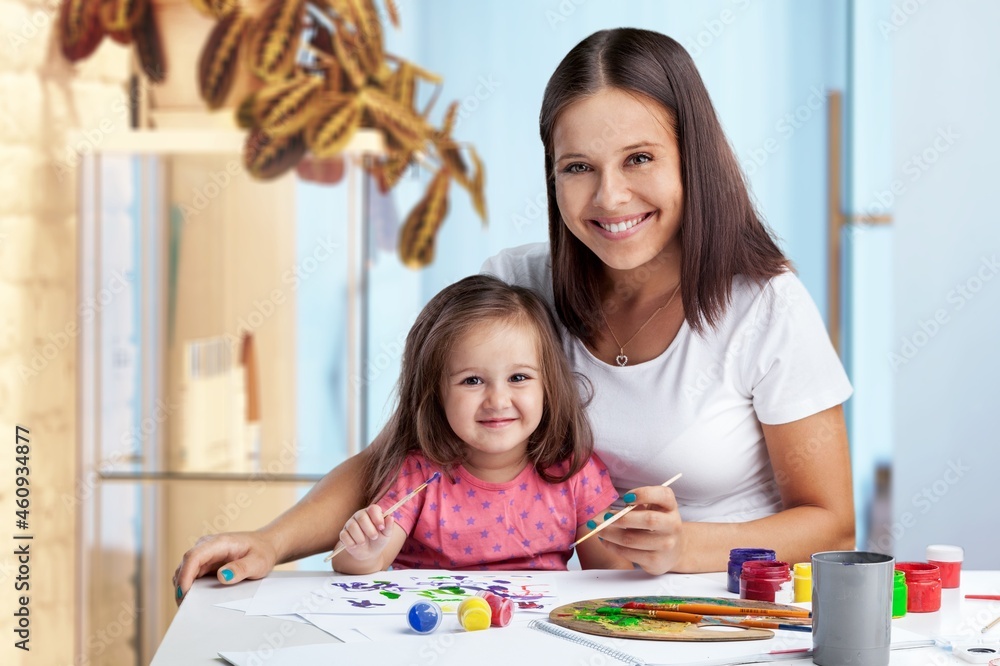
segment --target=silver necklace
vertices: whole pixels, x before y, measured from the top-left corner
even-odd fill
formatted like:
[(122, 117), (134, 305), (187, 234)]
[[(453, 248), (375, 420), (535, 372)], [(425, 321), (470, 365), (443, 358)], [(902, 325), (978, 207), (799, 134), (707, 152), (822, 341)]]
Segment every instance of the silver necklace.
[(672, 302), (680, 286), (679, 281), (667, 302), (655, 310), (631, 337), (623, 344), (619, 342), (607, 319), (602, 306), (600, 308), (602, 316), (609, 331), (613, 339), (620, 351), (615, 360), (619, 367), (627, 366), (628, 358), (624, 351), (626, 346), (632, 342), (635, 338), (652, 320), (659, 312), (669, 306)]

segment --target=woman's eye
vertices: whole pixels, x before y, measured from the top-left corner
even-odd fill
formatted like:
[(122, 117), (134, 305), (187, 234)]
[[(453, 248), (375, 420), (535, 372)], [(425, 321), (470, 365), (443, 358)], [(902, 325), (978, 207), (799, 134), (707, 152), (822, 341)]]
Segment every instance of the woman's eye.
[(629, 163), (636, 164), (643, 164), (647, 163), (652, 160), (651, 156), (647, 154), (640, 153), (632, 156), (629, 159)]
[(574, 163), (567, 166), (564, 170), (567, 173), (581, 173), (585, 172), (588, 168), (584, 165), (579, 163)]

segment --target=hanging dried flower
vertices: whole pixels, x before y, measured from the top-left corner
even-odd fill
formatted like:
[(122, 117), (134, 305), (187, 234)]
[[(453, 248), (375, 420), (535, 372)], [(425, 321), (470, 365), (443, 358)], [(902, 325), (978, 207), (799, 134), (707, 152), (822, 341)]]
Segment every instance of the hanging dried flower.
[[(217, 21), (200, 54), (197, 76), (202, 97), (211, 109), (225, 106), (240, 67), (245, 67), (263, 83), (240, 102), (236, 111), (238, 125), (249, 130), (244, 151), (244, 164), (251, 174), (260, 179), (276, 178), (304, 160), (337, 158), (360, 128), (380, 129), (385, 139), (386, 154), (363, 163), (384, 193), (396, 185), (407, 168), (416, 162), (430, 164), (436, 171), (423, 197), (409, 214), (400, 232), (399, 253), (404, 264), (418, 269), (433, 261), (436, 235), (448, 212), (448, 191), (452, 180), (468, 192), (476, 213), (486, 222), (485, 179), (482, 162), (473, 147), (455, 141), (451, 136), (458, 109), (457, 101), (449, 106), (439, 129), (428, 120), (442, 84), (440, 77), (385, 51), (382, 22), (375, 0), (269, 0), (258, 14), (251, 14), (240, 0), (190, 0), (195, 9)], [(133, 43), (143, 69), (154, 82), (164, 80), (166, 67), (151, 0), (61, 0), (58, 35), (62, 51), (72, 62), (90, 56), (106, 34), (123, 43)], [(435, 86), (429, 101), (423, 110), (415, 108), (420, 85)], [(384, 11), (393, 25), (399, 27), (399, 11), (393, 0), (383, 0)]]

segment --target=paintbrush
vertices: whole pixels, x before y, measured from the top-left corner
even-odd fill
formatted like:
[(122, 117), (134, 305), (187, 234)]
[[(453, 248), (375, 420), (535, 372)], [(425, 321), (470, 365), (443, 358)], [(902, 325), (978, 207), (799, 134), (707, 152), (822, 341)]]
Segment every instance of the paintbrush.
[[(424, 489), (431, 483), (439, 479), (441, 475), (440, 472), (435, 472), (430, 478), (383, 512), (383, 515), (390, 515)], [(324, 562), (330, 561), (334, 557), (342, 552), (347, 546), (341, 542), (336, 547), (324, 560)]]
[(987, 632), (999, 623), (1000, 623), (1000, 617), (998, 617), (984, 627), (980, 632), (984, 634)]
[(654, 610), (646, 610), (611, 607), (597, 608), (597, 615), (624, 615), (642, 617), (648, 617), (667, 621), (728, 626), (738, 626), (806, 632), (812, 632), (811, 626), (787, 624), (754, 618), (728, 618), (676, 611)]
[[(622, 510), (603, 522), (590, 532), (572, 544), (574, 548), (585, 540), (598, 533), (624, 516), (636, 508), (639, 504), (633, 504), (626, 507)], [(679, 473), (662, 484), (661, 487), (667, 487), (683, 475)]]
[(741, 607), (703, 603), (667, 603), (657, 604), (634, 602), (626, 602), (622, 607), (626, 609), (656, 610), (677, 611), (707, 615), (752, 616), (762, 616), (784, 618), (801, 618), (806, 619), (811, 618), (811, 612), (806, 610), (787, 610), (747, 607)]
[(968, 594), (963, 597), (967, 599), (988, 600), (1000, 600), (1000, 595), (987, 595)]

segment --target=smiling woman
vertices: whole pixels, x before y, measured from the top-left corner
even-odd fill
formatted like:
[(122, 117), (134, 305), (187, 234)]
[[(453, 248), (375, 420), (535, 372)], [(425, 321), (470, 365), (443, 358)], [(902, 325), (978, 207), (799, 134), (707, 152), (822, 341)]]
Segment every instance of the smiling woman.
[[(758, 215), (704, 85), (688, 53), (670, 37), (641, 29), (599, 31), (582, 41), (562, 60), (546, 87), (540, 118), (549, 205), (549, 244), (510, 249), (487, 261), (482, 271), (546, 292), (568, 334), (566, 347), (572, 367), (589, 378), (595, 390), (588, 409), (597, 449), (627, 503), (643, 505), (603, 532), (606, 547), (651, 572), (723, 570), (729, 549), (750, 544), (768, 546), (786, 561), (806, 560), (813, 551), (853, 547), (853, 510), (848, 450), (841, 407), (852, 391), (812, 301)], [(670, 489), (656, 485), (679, 470), (685, 477)]]

